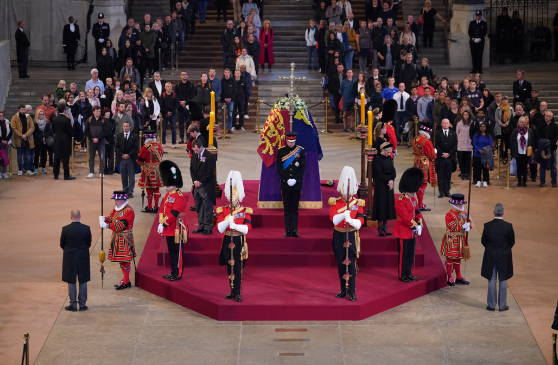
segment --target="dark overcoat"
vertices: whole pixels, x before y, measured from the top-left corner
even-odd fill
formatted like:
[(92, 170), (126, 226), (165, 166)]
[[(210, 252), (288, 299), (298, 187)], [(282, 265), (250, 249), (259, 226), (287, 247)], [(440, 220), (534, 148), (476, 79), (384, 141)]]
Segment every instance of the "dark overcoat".
[(63, 114), (59, 114), (53, 118), (52, 123), (54, 135), (54, 147), (53, 151), (55, 156), (59, 156), (61, 160), (66, 156), (70, 155), (72, 148), (71, 144), (71, 140), (73, 133), (73, 129), (70, 118)]
[(513, 275), (513, 263), (511, 250), (515, 243), (515, 237), (512, 224), (500, 219), (495, 219), (485, 224), (481, 240), (482, 244), (485, 248), (481, 270), (481, 275), (485, 278), (491, 280), (495, 263), (498, 267), (498, 280), (502, 281), (510, 279)]
[(60, 242), (60, 246), (64, 251), (63, 256), (62, 277), (62, 281), (72, 284), (76, 284), (76, 275), (80, 283), (85, 283), (90, 281), (90, 265), (89, 248), (91, 247), (92, 237), (90, 227), (79, 222), (74, 222), (62, 228)]

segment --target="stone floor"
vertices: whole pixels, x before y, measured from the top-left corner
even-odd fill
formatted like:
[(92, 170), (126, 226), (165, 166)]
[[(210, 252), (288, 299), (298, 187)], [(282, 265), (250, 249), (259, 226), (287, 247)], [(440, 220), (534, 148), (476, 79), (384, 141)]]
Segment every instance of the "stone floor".
[[(116, 293), (111, 286), (121, 278), (118, 266), (107, 261), (104, 287), (102, 291), (97, 255), (102, 243), (96, 217), (100, 214), (100, 178), (86, 179), (87, 169), (82, 155), (77, 158), (77, 181), (54, 181), (51, 174), (0, 180), (0, 204), (8, 214), (2, 214), (3, 238), (0, 243), (4, 253), (0, 261), (0, 363), (20, 362), (22, 333), (31, 333), (31, 359), (37, 364), (203, 364), (470, 364), (542, 364), (550, 361), (550, 325), (556, 302), (555, 277), (558, 271), (552, 260), (558, 253), (551, 225), (558, 219), (556, 191), (549, 188), (540, 189), (533, 183), (526, 189), (502, 190), (506, 179), (492, 179), (492, 186), (486, 189), (472, 188), (471, 215), (474, 222), (471, 234), (472, 258), (465, 267), (465, 275), (472, 285), (443, 289), (360, 322), (217, 322), (136, 288)], [(510, 312), (486, 312), (486, 280), (480, 277), (482, 254), (480, 238), (483, 223), (491, 219), (491, 210), (496, 202), (503, 202), (506, 208), (505, 219), (514, 224), (517, 242), (514, 251), (515, 275), (509, 282), (508, 297)], [(91, 257), (92, 280), (89, 284), (88, 312), (72, 313), (62, 310), (67, 303), (66, 285), (60, 281), (61, 251), (58, 244), (61, 225), (69, 224), (69, 211), (73, 208), (81, 208), (84, 223), (91, 226), (94, 238)], [(231, 168), (241, 170), (244, 179), (259, 179), (260, 161), (255, 152), (259, 135), (247, 133), (235, 133), (232, 140), (221, 141), (217, 177), (221, 182)], [(358, 152), (360, 144), (339, 133), (320, 136), (325, 156), (320, 166), (322, 178), (337, 179), (343, 165), (359, 166)], [(435, 242), (440, 242), (445, 229), (444, 216), (449, 207), (445, 199), (436, 199), (430, 187), (425, 202), (434, 209), (425, 215)], [(135, 235), (140, 255), (153, 216), (139, 213), (136, 218)], [(111, 209), (110, 192), (120, 187), (119, 175), (105, 178), (104, 213)], [(189, 161), (183, 150), (170, 150), (166, 158), (175, 160), (187, 176)], [(400, 175), (412, 162), (409, 149), (401, 148), (395, 164)], [(467, 184), (456, 177), (452, 192), (467, 192)], [(130, 201), (137, 213), (142, 208), (137, 190), (136, 197)], [(109, 242), (109, 233), (105, 232), (104, 243)], [(37, 74), (47, 70), (32, 70)]]

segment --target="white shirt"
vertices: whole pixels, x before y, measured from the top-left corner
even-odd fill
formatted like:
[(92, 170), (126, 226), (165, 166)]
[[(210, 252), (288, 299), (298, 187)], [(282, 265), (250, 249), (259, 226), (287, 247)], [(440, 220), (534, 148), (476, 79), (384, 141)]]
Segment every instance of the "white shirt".
[(127, 139), (128, 141), (129, 135), (129, 131), (128, 133), (124, 133), (126, 141)]
[(69, 27), (71, 32), (75, 32), (75, 27), (74, 23), (70, 23), (69, 25), (70, 25)]
[(449, 130), (450, 129), (443, 129), (443, 132), (446, 137), (448, 136)]
[[(403, 93), (402, 93), (399, 91), (394, 94), (393, 98), (397, 103), (398, 107), (397, 111), (399, 112), (403, 112), (406, 110), (405, 107), (406, 102), (410, 96), (407, 92), (403, 91)], [(403, 103), (401, 106), (401, 97), (403, 94)]]
[(155, 81), (155, 85), (158, 91), (159, 95), (161, 95), (163, 91), (162, 86), (162, 85), (161, 81)]

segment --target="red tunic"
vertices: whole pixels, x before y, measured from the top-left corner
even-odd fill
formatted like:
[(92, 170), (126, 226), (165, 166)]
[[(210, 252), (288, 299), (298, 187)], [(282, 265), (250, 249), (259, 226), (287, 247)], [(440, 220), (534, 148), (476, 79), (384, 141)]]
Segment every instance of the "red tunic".
[(394, 237), (402, 239), (410, 239), (414, 237), (413, 229), (418, 225), (422, 224), (422, 216), (418, 207), (418, 203), (415, 197), (411, 197), (403, 193), (395, 204), (395, 209), (397, 217), (394, 227)]
[(386, 131), (389, 137), (389, 140), (390, 142), (393, 146), (393, 151), (396, 151), (397, 149), (397, 139), (395, 129), (392, 125), (391, 123), (387, 123), (386, 126)]
[(415, 157), (414, 160), (414, 167), (420, 168), (423, 172), (424, 176), (423, 183), (433, 183), (437, 182), (437, 178), (434, 161), (436, 157), (436, 154), (432, 143), (429, 138), (422, 135), (420, 135), (414, 138), (413, 145), (413, 149)]
[[(249, 232), (252, 228), (251, 221), (251, 215), (253, 212), (252, 208), (239, 206), (233, 209), (234, 223), (240, 225), (247, 225)], [(224, 221), (229, 219), (230, 213), (230, 206), (224, 206), (216, 208), (216, 212), (218, 215), (217, 220), (217, 224)], [(227, 234), (230, 235), (231, 231), (231, 227), (227, 227), (227, 228), (223, 234)], [(242, 235), (242, 233), (235, 231), (235, 234)]]
[[(175, 236), (175, 231), (177, 227), (177, 217), (181, 217), (185, 214), (187, 203), (186, 199), (180, 190), (176, 189), (176, 190), (166, 194), (163, 200), (161, 213), (160, 217), (160, 221), (164, 226), (162, 236)], [(185, 220), (184, 222), (185, 226), (186, 224)]]
[(122, 209), (118, 211), (115, 208), (109, 215), (105, 217), (105, 223), (109, 224), (109, 228), (113, 231), (108, 255), (108, 259), (114, 262), (131, 262), (136, 255), (133, 234), (133, 226), (135, 214), (131, 206), (127, 205)]
[(441, 247), (440, 254), (448, 258), (455, 259), (463, 259), (463, 247), (467, 245), (465, 233), (463, 226), (466, 222), (466, 214), (464, 211), (460, 211), (452, 207), (445, 217), (446, 225), (446, 232), (443, 238)]
[(151, 141), (142, 147), (139, 153), (137, 160), (138, 164), (142, 167), (141, 171), (141, 175), (137, 186), (144, 189), (155, 189), (164, 186), (160, 177), (159, 165), (163, 158), (163, 150), (161, 145), (157, 142)]
[[(356, 219), (360, 220), (361, 224), (364, 224), (364, 210), (363, 208), (365, 204), (364, 200), (351, 197), (349, 204), (349, 208), (350, 214), (352, 219)], [(338, 214), (345, 212), (347, 209), (347, 202), (341, 197), (337, 198), (330, 198), (329, 202), (330, 208), (330, 220), (333, 221), (333, 217)], [(342, 232), (346, 231), (346, 226), (347, 224), (345, 220), (343, 220), (333, 228)], [(354, 232), (355, 228), (350, 225), (349, 224), (349, 230)]]

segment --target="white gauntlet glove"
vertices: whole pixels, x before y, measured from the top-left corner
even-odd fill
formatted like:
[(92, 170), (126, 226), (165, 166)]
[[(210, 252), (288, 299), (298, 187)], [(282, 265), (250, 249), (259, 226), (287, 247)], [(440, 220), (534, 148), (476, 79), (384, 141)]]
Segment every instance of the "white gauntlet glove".
[(162, 234), (164, 229), (164, 228), (163, 224), (159, 224), (157, 228), (157, 232), (160, 234)]
[(229, 226), (231, 230), (236, 230), (237, 226), (234, 222), (232, 223), (230, 223)]
[(423, 227), (422, 225), (418, 225), (415, 229), (416, 230), (416, 234), (419, 236), (421, 235)]
[(99, 216), (99, 223), (101, 226), (104, 222), (105, 224), (105, 217), (103, 216)]
[(287, 179), (287, 184), (292, 187), (293, 186), (296, 184), (296, 180), (294, 179), (289, 179), (288, 181)]
[(348, 222), (351, 218), (350, 211), (347, 211), (347, 210), (342, 214), (344, 214), (345, 220)]
[(234, 218), (231, 214), (231, 216), (229, 216), (228, 220), (228, 224), (230, 225), (234, 224)]
[(464, 228), (465, 232), (469, 232), (471, 228), (471, 226), (470, 222), (466, 222), (463, 226), (463, 230)]

